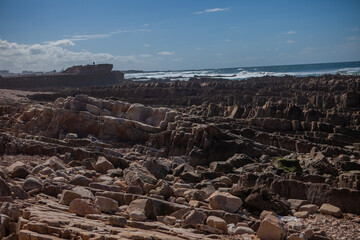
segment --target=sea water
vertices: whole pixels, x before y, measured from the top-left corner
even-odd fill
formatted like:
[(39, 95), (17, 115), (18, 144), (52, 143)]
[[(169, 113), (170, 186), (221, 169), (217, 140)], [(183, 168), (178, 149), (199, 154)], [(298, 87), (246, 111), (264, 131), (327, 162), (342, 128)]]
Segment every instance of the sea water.
[(360, 61), (355, 62), (322, 63), (312, 64), (287, 65), (269, 66), (247, 67), (226, 68), (216, 69), (187, 70), (175, 71), (155, 71), (125, 74), (125, 78), (142, 81), (153, 79), (158, 79), (181, 80), (186, 81), (190, 78), (196, 76), (201, 77), (220, 78), (234, 80), (241, 80), (253, 77), (272, 76), (283, 76), (287, 75), (298, 76), (318, 76), (326, 74), (356, 75), (360, 75)]

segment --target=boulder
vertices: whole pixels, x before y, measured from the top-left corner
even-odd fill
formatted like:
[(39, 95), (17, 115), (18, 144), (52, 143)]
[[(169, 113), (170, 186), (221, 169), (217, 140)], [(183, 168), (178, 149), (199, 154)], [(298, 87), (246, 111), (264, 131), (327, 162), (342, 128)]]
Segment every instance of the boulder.
[(11, 195), (11, 190), (7, 183), (4, 180), (0, 178), (0, 197), (9, 196)]
[(224, 234), (228, 233), (228, 229), (227, 224), (224, 220), (218, 217), (214, 216), (209, 216), (206, 220), (206, 224), (210, 226), (211, 227), (222, 230)]
[(218, 161), (210, 163), (209, 167), (211, 171), (215, 172), (219, 172), (228, 173), (232, 172), (233, 168), (233, 167), (230, 163), (223, 161)]
[(104, 157), (100, 156), (94, 166), (94, 169), (98, 172), (104, 174), (106, 174), (108, 170), (113, 169), (114, 169), (114, 168), (113, 164)]
[(13, 194), (13, 197), (16, 198), (23, 200), (28, 198), (28, 194), (24, 189), (17, 185), (14, 185), (10, 187), (11, 190)]
[(89, 190), (81, 186), (77, 186), (70, 190), (73, 192), (80, 195), (82, 199), (83, 198), (90, 199), (94, 199), (94, 197), (93, 193)]
[(115, 216), (110, 216), (107, 221), (107, 224), (118, 227), (125, 227), (127, 223), (127, 219), (125, 217)]
[(1, 214), (0, 215), (0, 239), (3, 239), (6, 235), (9, 227), (10, 219), (8, 216)]
[(110, 198), (99, 196), (98, 195), (95, 199), (95, 207), (101, 211), (102, 212), (110, 213), (118, 211), (119, 205), (118, 207), (118, 202)]
[(318, 211), (318, 207), (316, 205), (312, 204), (308, 204), (301, 206), (299, 209), (299, 211), (305, 211), (311, 214), (313, 213), (317, 213)]
[(326, 203), (325, 203), (321, 205), (320, 210), (319, 208), (320, 213), (325, 214), (331, 215), (335, 217), (342, 217), (343, 213), (342, 215), (341, 209), (333, 205)]
[(16, 162), (10, 165), (7, 169), (9, 175), (13, 178), (21, 178), (25, 179), (30, 173), (28, 170), (28, 168), (24, 163), (20, 161), (16, 161)]
[(143, 188), (144, 184), (147, 183), (155, 185), (157, 183), (157, 179), (145, 168), (144, 167), (133, 164), (128, 168), (124, 170), (124, 179), (128, 186), (129, 185), (134, 185), (139, 186)]
[(30, 178), (27, 178), (24, 182), (22, 186), (23, 189), (28, 192), (34, 190), (40, 191), (42, 187), (42, 183), (36, 179), (32, 177), (28, 177)]
[(243, 203), (241, 199), (229, 193), (226, 192), (222, 192), (216, 191), (214, 193), (210, 195), (209, 199), (210, 207), (213, 209), (223, 210), (229, 212), (236, 212), (239, 210)]
[(19, 208), (16, 204), (12, 203), (4, 202), (3, 203), (0, 208), (0, 214), (7, 215), (12, 222), (17, 222), (19, 218), (22, 214)]
[(137, 200), (133, 200), (128, 207), (127, 210), (127, 211), (130, 215), (132, 212), (143, 213), (146, 218), (149, 218), (152, 210), (152, 205), (150, 200), (148, 199), (135, 199)]
[(248, 227), (240, 226), (239, 226), (235, 228), (233, 232), (234, 235), (251, 234), (255, 234), (254, 230)]
[(268, 215), (260, 224), (257, 234), (258, 237), (263, 240), (281, 240), (285, 239), (286, 235), (286, 231), (282, 223), (277, 217), (272, 215)]
[(70, 205), (70, 204), (73, 200), (77, 198), (81, 198), (81, 195), (77, 193), (70, 190), (64, 190), (61, 196), (60, 202), (61, 204)]
[(74, 176), (69, 182), (69, 183), (73, 185), (84, 186), (89, 186), (89, 185), (92, 181), (92, 180), (82, 175), (78, 174)]
[(130, 216), (130, 220), (133, 221), (143, 221), (147, 219), (146, 215), (143, 212), (139, 211), (133, 211), (129, 214)]
[(153, 159), (149, 159), (144, 162), (143, 165), (150, 173), (158, 179), (164, 179), (171, 169), (170, 163), (166, 163), (166, 162), (159, 160), (161, 159), (151, 158)]
[(187, 226), (196, 227), (197, 224), (203, 224), (206, 218), (206, 214), (197, 210), (191, 210), (191, 211), (183, 215), (182, 220), (183, 218), (183, 223), (184, 227)]
[(232, 167), (239, 168), (248, 164), (253, 163), (254, 163), (254, 160), (245, 154), (234, 154), (233, 156), (226, 160), (226, 162), (232, 166)]
[(77, 215), (82, 216), (84, 216), (88, 214), (99, 214), (100, 212), (99, 210), (95, 208), (93, 203), (89, 200), (77, 198), (70, 203), (69, 208), (69, 212), (74, 213)]

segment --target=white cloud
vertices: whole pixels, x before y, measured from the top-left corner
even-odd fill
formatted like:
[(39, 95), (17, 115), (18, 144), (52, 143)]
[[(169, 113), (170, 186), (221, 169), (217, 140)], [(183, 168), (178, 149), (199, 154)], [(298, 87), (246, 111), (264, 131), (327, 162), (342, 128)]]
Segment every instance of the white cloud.
[(351, 31), (355, 31), (355, 32), (359, 31), (359, 27), (355, 27), (351, 29)]
[(66, 68), (73, 65), (86, 64), (91, 63), (94, 61), (104, 63), (113, 63), (122, 66), (138, 62), (137, 56), (116, 56), (106, 53), (94, 53), (84, 50), (78, 52), (70, 51), (61, 46), (72, 44), (70, 42), (61, 40), (52, 42), (48, 42), (41, 44), (20, 44), (0, 39), (0, 69), (7, 69), (13, 72), (20, 72), (24, 70), (45, 71), (56, 69)]
[(288, 34), (295, 34), (297, 32), (293, 30), (291, 30), (286, 33)]
[(158, 55), (167, 56), (173, 55), (176, 53), (172, 51), (162, 51), (157, 53)]
[(129, 33), (146, 32), (150, 32), (150, 30), (148, 29), (136, 29), (134, 30), (119, 30), (108, 33), (102, 34), (91, 34), (75, 35), (71, 36), (70, 40), (75, 41), (85, 40), (96, 39), (106, 38), (117, 34), (124, 33)]
[(232, 40), (226, 39), (223, 40), (226, 42), (230, 42)]
[(292, 40), (287, 40), (286, 42), (287, 44), (291, 44), (295, 42)]
[(143, 58), (147, 58), (153, 56), (150, 54), (140, 54), (142, 55), (138, 55)]
[(208, 9), (201, 11), (196, 12), (193, 14), (198, 14), (211, 13), (216, 12), (227, 11), (231, 9), (229, 8), (214, 8), (212, 9)]
[(69, 39), (61, 39), (63, 40), (51, 41), (45, 42), (45, 43), (50, 45), (53, 46), (73, 46), (75, 45), (73, 41)]
[(194, 49), (196, 50), (201, 50), (203, 48), (198, 47), (196, 48)]
[(150, 47), (150, 44), (144, 44), (145, 47)]

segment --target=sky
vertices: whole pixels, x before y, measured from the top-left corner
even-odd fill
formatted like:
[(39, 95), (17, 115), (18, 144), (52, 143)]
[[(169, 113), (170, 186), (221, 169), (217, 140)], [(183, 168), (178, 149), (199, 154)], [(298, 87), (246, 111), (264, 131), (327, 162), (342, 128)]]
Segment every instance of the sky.
[(0, 70), (5, 69), (15, 72), (26, 70), (40, 71), (61, 70), (73, 65), (100, 63), (113, 63), (116, 70), (173, 70), (241, 67), (352, 61), (360, 61), (360, 0), (221, 0), (101, 0), (0, 0)]

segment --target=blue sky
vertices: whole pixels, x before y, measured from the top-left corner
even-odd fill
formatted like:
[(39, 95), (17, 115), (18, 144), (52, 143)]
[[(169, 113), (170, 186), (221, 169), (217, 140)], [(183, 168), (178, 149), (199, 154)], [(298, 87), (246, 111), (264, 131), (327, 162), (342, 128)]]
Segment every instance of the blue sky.
[(113, 63), (115, 69), (140, 69), (149, 70), (194, 69), (291, 64), (351, 61), (360, 61), (360, 0), (288, 0), (284, 1), (252, 0), (225, 0), (221, 1), (205, 0), (190, 1), (186, 0), (134, 0), (130, 1), (120, 0), (30, 0), (0, 0), (0, 69), (8, 69), (15, 73), (24, 70), (60, 70), (75, 64), (102, 63)]

